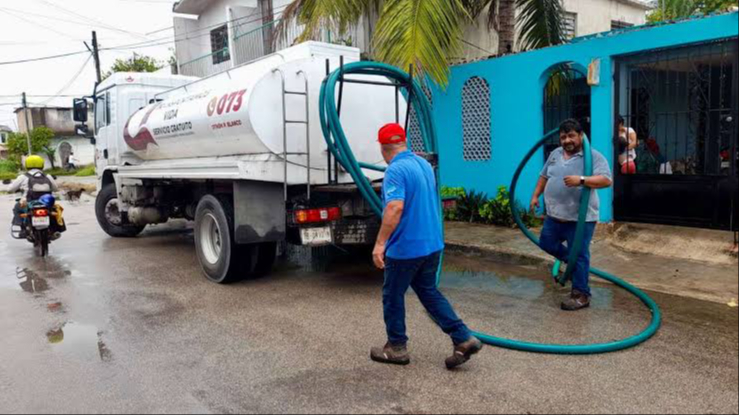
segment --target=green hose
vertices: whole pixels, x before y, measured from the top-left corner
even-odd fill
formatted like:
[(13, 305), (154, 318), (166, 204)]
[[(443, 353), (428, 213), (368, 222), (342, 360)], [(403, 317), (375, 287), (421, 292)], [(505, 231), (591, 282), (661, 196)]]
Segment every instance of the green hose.
[[(426, 152), (437, 155), (437, 139), (432, 120), (430, 105), (419, 85), (406, 73), (399, 69), (386, 64), (371, 62), (355, 62), (347, 65), (329, 75), (322, 84), (319, 105), (322, 130), (329, 150), (343, 168), (349, 173), (374, 212), (381, 217), (383, 210), (382, 200), (362, 171), (364, 168), (383, 172), (385, 168), (358, 162), (355, 158), (341, 124), (336, 102), (336, 86), (343, 75), (371, 75), (384, 77), (391, 81), (404, 85), (410, 85), (412, 98), (410, 103), (417, 114)], [(490, 345), (511, 349), (531, 352), (557, 354), (594, 354), (618, 351), (635, 346), (651, 338), (658, 330), (661, 324), (661, 313), (657, 304), (644, 292), (613, 275), (591, 267), (592, 273), (630, 292), (640, 299), (652, 311), (652, 321), (648, 328), (638, 335), (619, 341), (599, 344), (577, 345), (563, 345), (531, 343), (501, 338), (478, 332), (473, 334), (481, 340)], [(539, 247), (539, 242), (535, 235), (528, 230), (522, 221), (515, 202), (515, 192), (521, 173), (530, 160), (555, 132), (550, 132), (531, 149), (518, 167), (513, 179), (510, 192), (510, 203), (515, 221), (524, 234)], [(591, 191), (585, 187), (582, 192), (577, 233), (567, 264), (574, 264), (583, 241), (584, 230)], [(592, 175), (592, 156), (588, 140), (584, 140), (585, 168), (586, 175)], [(568, 265), (565, 275), (558, 281), (564, 285), (570, 276), (574, 267)], [(440, 277), (441, 266), (437, 278), (437, 284)], [(440, 185), (437, 168), (437, 183)]]

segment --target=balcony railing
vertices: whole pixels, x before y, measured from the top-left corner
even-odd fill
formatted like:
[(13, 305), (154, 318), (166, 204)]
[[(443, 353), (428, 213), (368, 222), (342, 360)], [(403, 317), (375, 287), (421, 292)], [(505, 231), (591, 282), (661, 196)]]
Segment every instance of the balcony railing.
[[(205, 55), (181, 64), (179, 68), (182, 75), (205, 77), (257, 59), (283, 49), (293, 46), (302, 32), (303, 26), (293, 22), (286, 30), (286, 36), (278, 37), (277, 26), (281, 20), (276, 20), (259, 27), (245, 30), (241, 34), (242, 28), (237, 26), (234, 30), (234, 34), (231, 40), (233, 54), (229, 60), (217, 64), (213, 63), (223, 59), (218, 59), (219, 54), (228, 54), (232, 51), (228, 48)], [(321, 33), (320, 40), (324, 42), (356, 46), (356, 40), (359, 35), (359, 31), (355, 26), (338, 37), (336, 33), (326, 29)]]

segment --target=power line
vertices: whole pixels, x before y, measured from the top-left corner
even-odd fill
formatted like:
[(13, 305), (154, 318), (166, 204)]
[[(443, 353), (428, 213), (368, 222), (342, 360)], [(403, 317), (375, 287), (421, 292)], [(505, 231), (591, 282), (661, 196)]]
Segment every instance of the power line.
[(77, 55), (86, 53), (90, 53), (86, 49), (85, 51), (81, 51), (68, 53), (64, 54), (47, 56), (43, 57), (34, 58), (12, 61), (0, 62), (0, 65), (6, 65), (24, 63), (41, 61), (60, 58)]
[[(186, 40), (196, 39), (196, 38), (210, 35), (210, 33), (206, 33), (196, 36), (189, 35), (208, 30), (212, 28), (223, 26), (225, 24), (242, 20), (254, 16), (253, 14), (204, 27), (194, 31), (185, 33), (184, 37), (178, 38), (177, 36), (173, 36), (142, 42), (105, 48), (100, 48), (101, 51), (114, 50), (122, 50), (160, 46)], [(84, 51), (72, 52), (64, 54), (55, 55), (11, 61), (0, 62), (0, 66), (6, 65), (26, 63), (55, 59), (89, 53), (89, 51), (85, 50)], [(255, 22), (261, 20), (260, 18), (244, 22), (241, 25)], [(277, 12), (287, 7), (287, 5), (274, 10)], [(161, 41), (161, 43), (155, 43)], [(170, 39), (165, 41), (165, 39)]]
[(89, 62), (92, 58), (91, 54), (85, 61), (78, 71), (73, 76), (67, 84), (66, 84), (59, 90), (55, 96), (49, 98), (41, 103), (41, 105), (45, 105), (57, 98), (61, 98), (60, 94), (66, 91), (80, 76)]
[[(93, 24), (89, 22), (81, 22), (76, 20), (72, 20), (66, 19), (59, 17), (46, 15), (22, 10), (5, 7), (0, 7), (0, 11), (1, 10), (8, 12), (12, 11), (38, 17), (45, 19), (53, 20), (73, 24), (89, 27), (93, 27), (100, 28), (108, 30), (112, 30), (105, 26)], [(78, 39), (74, 39), (75, 41), (79, 41)], [(31, 23), (36, 23), (28, 21)], [(19, 18), (19, 16), (15, 16)]]
[(24, 21), (32, 25), (55, 33), (62, 36), (66, 37), (70, 39), (75, 39), (67, 34), (56, 30), (50, 27), (44, 26), (11, 12), (7, 9), (3, 8), (0, 8), (0, 12), (4, 12), (4, 13), (16, 18), (17, 19)]
[(53, 7), (66, 13), (66, 14), (75, 16), (86, 20), (90, 20), (95, 22), (111, 30), (129, 34), (130, 35), (142, 38), (148, 38), (141, 34), (134, 32), (129, 31), (112, 26), (105, 23), (99, 20), (86, 16), (82, 15), (71, 10), (65, 8), (48, 0), (40, 0), (40, 1)]
[[(152, 46), (156, 46), (179, 41), (193, 39), (210, 35), (209, 30), (215, 28), (223, 26), (225, 24), (237, 22), (246, 19), (252, 18), (261, 12), (255, 12), (248, 15), (217, 23), (188, 32), (183, 35), (183, 37), (171, 36), (164, 37), (147, 41), (124, 45), (115, 46), (106, 48), (101, 48), (101, 50), (126, 49), (130, 49), (134, 47), (142, 46), (143, 47), (152, 42), (166, 41)], [(259, 16), (258, 18), (239, 23), (242, 25), (259, 21), (263, 19)], [(288, 7), (288, 4), (274, 9), (274, 14), (282, 11)], [(194, 36), (190, 35), (205, 31), (209, 32)]]

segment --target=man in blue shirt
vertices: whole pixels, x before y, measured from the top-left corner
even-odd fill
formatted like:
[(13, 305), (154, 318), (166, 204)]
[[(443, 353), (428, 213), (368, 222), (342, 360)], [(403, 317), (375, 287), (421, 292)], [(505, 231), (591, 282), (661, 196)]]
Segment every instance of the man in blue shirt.
[[(598, 189), (606, 188), (612, 185), (611, 171), (607, 161), (601, 153), (592, 150), (593, 176), (584, 177), (583, 141), (585, 138), (581, 124), (575, 120), (571, 119), (563, 122), (560, 127), (560, 137), (561, 147), (553, 151), (541, 172), (537, 186), (531, 201), (531, 209), (536, 210), (539, 206), (539, 197), (544, 193), (547, 216), (540, 237), (540, 245), (542, 249), (559, 259), (565, 261), (569, 258), (570, 248), (574, 242), (580, 206), (580, 196), (583, 188)], [(589, 286), (590, 258), (590, 245), (599, 215), (599, 199), (597, 193), (592, 191), (587, 215), (584, 239), (573, 274), (573, 287), (571, 295), (562, 303), (561, 308), (567, 311), (574, 311), (589, 307), (591, 292)], [(566, 248), (562, 242), (567, 242)]]
[(452, 369), (466, 362), (482, 348), (482, 343), (474, 337), (436, 286), (437, 272), (444, 247), (439, 197), (433, 168), (427, 161), (408, 150), (405, 130), (399, 124), (388, 124), (380, 130), (379, 136), (383, 157), (389, 166), (385, 174), (383, 189), (384, 212), (382, 224), (373, 253), (375, 266), (386, 271), (383, 289), (384, 317), (387, 329), (388, 343), (382, 348), (372, 348), (371, 359), (378, 362), (405, 365), (410, 363), (405, 324), (405, 295), (409, 287), (413, 288), (423, 305), (441, 329), (451, 337), (455, 346), (453, 355), (445, 360), (447, 368)]

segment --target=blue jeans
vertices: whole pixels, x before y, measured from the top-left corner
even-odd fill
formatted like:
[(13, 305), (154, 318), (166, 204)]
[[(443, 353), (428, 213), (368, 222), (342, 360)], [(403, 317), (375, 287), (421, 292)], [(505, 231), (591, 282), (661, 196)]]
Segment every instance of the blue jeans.
[[(570, 248), (574, 242), (577, 224), (576, 222), (560, 222), (548, 217), (545, 221), (540, 237), (540, 246), (544, 251), (565, 262), (569, 259)], [(585, 228), (585, 233), (581, 250), (578, 256), (576, 266), (572, 275), (573, 281), (573, 289), (590, 296), (591, 292), (589, 286), (590, 260), (590, 244), (592, 240), (596, 226), (596, 222), (587, 222)], [(565, 240), (567, 242), (567, 246), (562, 245)]]
[(436, 278), (441, 256), (441, 251), (428, 256), (414, 259), (402, 260), (386, 258), (385, 265), (385, 281), (383, 287), (383, 296), (384, 316), (389, 342), (394, 345), (404, 345), (409, 341), (406, 335), (405, 312), (405, 295), (409, 287), (412, 287), (422, 304), (442, 330), (451, 337), (455, 346), (472, 338), (472, 334), (465, 324), (455, 313), (451, 305), (436, 286)]

